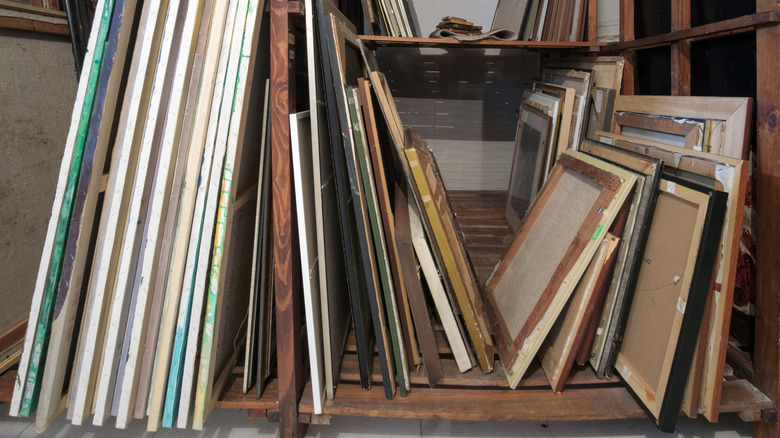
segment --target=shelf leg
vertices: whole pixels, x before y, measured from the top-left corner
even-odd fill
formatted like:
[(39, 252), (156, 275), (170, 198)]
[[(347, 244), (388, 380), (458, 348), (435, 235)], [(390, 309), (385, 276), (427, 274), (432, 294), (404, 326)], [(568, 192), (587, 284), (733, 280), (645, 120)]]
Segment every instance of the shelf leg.
[[(777, 85), (780, 80), (780, 26), (760, 27), (756, 32), (757, 66), (757, 198), (756, 202), (757, 216), (757, 249), (756, 253), (757, 275), (754, 370), (755, 383), (759, 389), (775, 401), (775, 407), (780, 399), (780, 391), (778, 387), (778, 374), (780, 367), (779, 331), (780, 327), (780, 272), (777, 265), (780, 258), (780, 224), (775, 213), (780, 210), (780, 145), (780, 90)], [(780, 437), (780, 429), (776, 423), (756, 422), (753, 433), (755, 437)], [(757, 0), (757, 13), (775, 9), (780, 3), (776, 0)]]

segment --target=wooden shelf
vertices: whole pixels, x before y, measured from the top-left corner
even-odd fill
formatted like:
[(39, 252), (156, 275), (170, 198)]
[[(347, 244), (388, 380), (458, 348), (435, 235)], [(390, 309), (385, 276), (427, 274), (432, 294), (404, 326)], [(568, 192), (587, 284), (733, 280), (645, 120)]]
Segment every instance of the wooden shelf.
[(551, 50), (596, 51), (606, 43), (588, 42), (568, 42), (546, 41), (516, 41), (494, 40), (470, 41), (462, 41), (452, 38), (415, 38), (368, 35), (360, 35), (360, 39), (368, 48), (387, 47), (401, 47), (418, 48), (422, 47), (437, 48), (463, 47), (472, 48), (526, 49)]

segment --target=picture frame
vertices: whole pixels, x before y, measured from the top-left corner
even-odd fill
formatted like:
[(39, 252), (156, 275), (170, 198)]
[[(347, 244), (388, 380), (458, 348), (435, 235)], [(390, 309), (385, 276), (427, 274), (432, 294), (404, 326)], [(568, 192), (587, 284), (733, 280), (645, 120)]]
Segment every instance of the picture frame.
[(598, 247), (599, 239), (608, 230), (636, 183), (636, 176), (620, 168), (569, 149), (561, 158), (523, 220), (509, 248), (488, 279), (484, 295), (499, 353), (510, 387), (515, 388), (533, 359)]

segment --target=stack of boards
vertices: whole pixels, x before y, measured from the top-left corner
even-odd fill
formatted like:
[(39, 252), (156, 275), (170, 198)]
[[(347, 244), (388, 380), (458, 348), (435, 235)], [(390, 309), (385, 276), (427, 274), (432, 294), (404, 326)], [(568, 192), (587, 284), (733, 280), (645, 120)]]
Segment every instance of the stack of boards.
[(125, 428), (131, 419), (147, 419), (149, 431), (174, 426), (201, 429), (232, 368), (251, 324), (250, 340), (262, 328), (266, 335), (252, 351), (254, 367), (245, 382), (263, 381), (270, 371), (269, 310), (268, 192), (270, 171), (265, 128), (268, 31), (262, 19), (262, 0), (100, 0), (97, 4), (37, 278), (24, 345), (10, 409), (11, 416), (35, 416), (36, 431), (43, 431), (63, 410), (76, 426), (89, 420), (98, 426), (115, 416), (117, 428)]
[(587, 0), (499, 0), (491, 29), (506, 29), (516, 32), (519, 40), (542, 41), (584, 41), (588, 15), (596, 12), (588, 10), (588, 6), (595, 3)]
[(412, 8), (411, 2), (407, 0), (360, 0), (362, 8), (367, 34), (385, 35), (393, 37), (415, 37), (420, 35), (419, 27), (416, 23), (416, 16)]
[[(478, 366), (484, 373), (503, 368), (511, 388), (517, 387), (533, 362), (539, 360), (553, 390), (560, 393), (575, 364), (592, 366), (599, 378), (618, 374), (663, 430), (673, 430), (679, 412), (717, 419), (746, 180), (744, 154), (751, 101), (743, 98), (619, 97), (624, 60), (618, 57), (552, 58), (545, 60), (540, 81), (525, 93), (518, 126), (513, 177), (521, 181), (525, 205), (507, 205), (507, 223), (512, 224), (513, 240), (484, 285), (479, 284), (433, 154), (417, 134), (402, 126), (386, 79), (378, 70), (374, 53), (364, 49), (350, 24), (322, 0), (306, 6), (315, 12), (308, 22), (310, 111), (291, 116), (297, 215), (308, 219), (299, 225), (310, 360), (314, 413), (321, 413), (326, 399), (333, 397), (348, 327), (338, 323), (336, 302), (351, 308), (361, 384), (366, 389), (379, 380), (388, 399), (409, 393), (409, 374), (422, 363), (430, 387), (442, 381), (442, 363), (430, 329), (440, 324), (461, 373)], [(333, 289), (334, 266), (342, 266), (344, 288)], [(342, 251), (328, 251), (336, 234)]]

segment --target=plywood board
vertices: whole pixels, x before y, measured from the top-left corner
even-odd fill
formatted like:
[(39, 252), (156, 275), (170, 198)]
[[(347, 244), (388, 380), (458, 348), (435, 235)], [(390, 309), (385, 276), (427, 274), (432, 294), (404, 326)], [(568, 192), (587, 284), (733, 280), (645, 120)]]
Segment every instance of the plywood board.
[(661, 430), (673, 431), (678, 416), (686, 379), (688, 375), (716, 256), (716, 248), (722, 225), (725, 196), (716, 192), (701, 193), (667, 180), (662, 180), (644, 257), (645, 261), (639, 275), (621, 348), (616, 363), (617, 371), (650, 412)]
[[(35, 267), (41, 259), (47, 225), (52, 209), (59, 168), (63, 156), (69, 123), (78, 85), (69, 40), (58, 36), (47, 36), (21, 31), (2, 29), (0, 33), (0, 58), (14, 61), (4, 63), (0, 70), (0, 92), (6, 103), (0, 107), (0, 140), (5, 154), (0, 162), (0, 186), (4, 187), (0, 209), (0, 248), (0, 278), (4, 279), (2, 308), (0, 312), (0, 333), (6, 332), (19, 323), (27, 320), (31, 307), (37, 273)], [(58, 72), (54, 76), (41, 65), (49, 65)], [(46, 117), (39, 116), (42, 109), (46, 111)], [(26, 324), (19, 337), (24, 338)]]
[(626, 199), (633, 189), (637, 177), (629, 172), (574, 151), (569, 151), (561, 158), (525, 218), (509, 249), (488, 279), (485, 294), (491, 319), (497, 329), (494, 333), (510, 387), (516, 387), (597, 249), (599, 239), (609, 228)]

